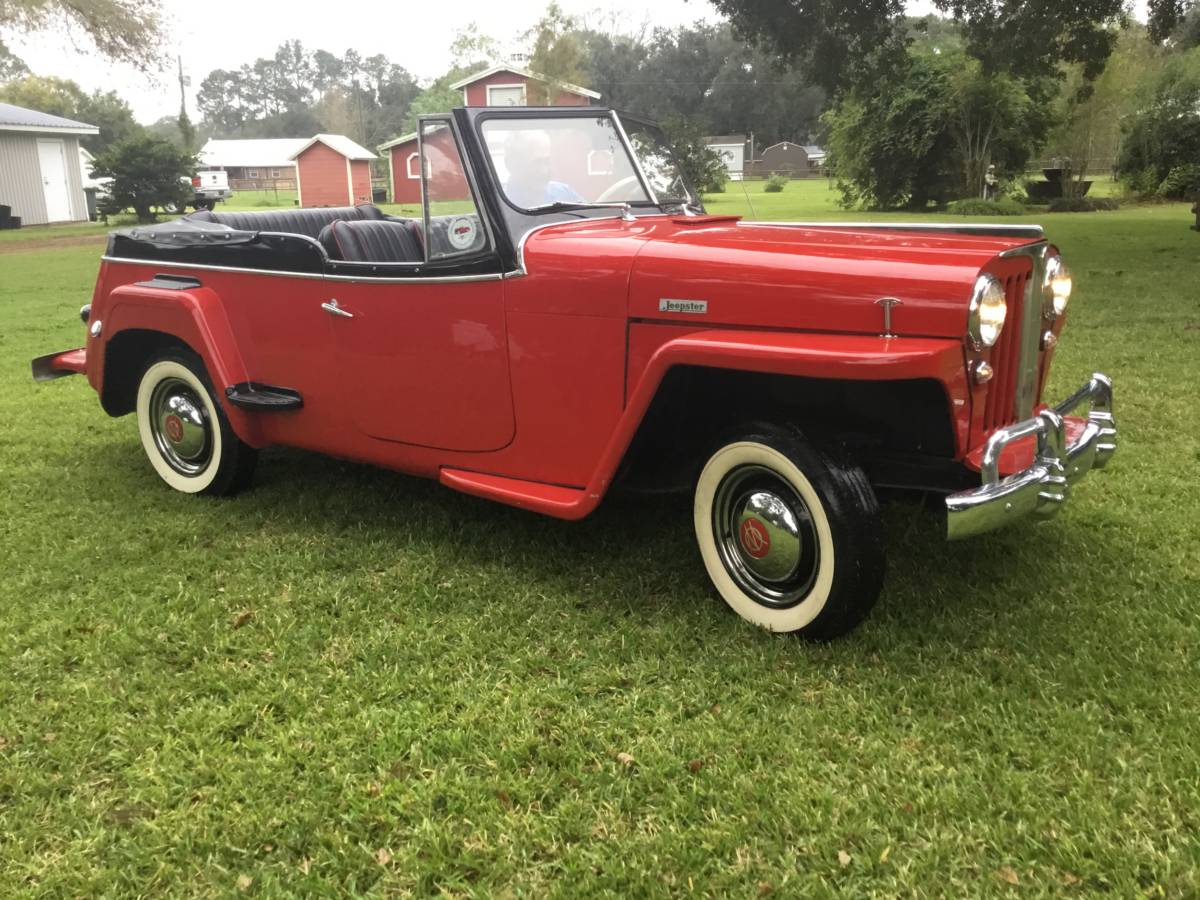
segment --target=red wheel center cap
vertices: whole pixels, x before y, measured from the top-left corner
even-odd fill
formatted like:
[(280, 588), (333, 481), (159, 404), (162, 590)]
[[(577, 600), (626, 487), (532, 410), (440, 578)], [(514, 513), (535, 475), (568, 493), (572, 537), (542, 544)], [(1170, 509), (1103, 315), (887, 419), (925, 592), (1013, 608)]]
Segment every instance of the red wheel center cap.
[(748, 518), (742, 522), (739, 531), (739, 536), (742, 547), (748, 555), (756, 559), (762, 559), (770, 552), (770, 537), (764, 524), (758, 518)]
[(184, 433), (184, 427), (181, 419), (178, 415), (172, 414), (167, 416), (164, 422), (164, 430), (169, 440), (174, 443), (178, 443), (183, 439)]

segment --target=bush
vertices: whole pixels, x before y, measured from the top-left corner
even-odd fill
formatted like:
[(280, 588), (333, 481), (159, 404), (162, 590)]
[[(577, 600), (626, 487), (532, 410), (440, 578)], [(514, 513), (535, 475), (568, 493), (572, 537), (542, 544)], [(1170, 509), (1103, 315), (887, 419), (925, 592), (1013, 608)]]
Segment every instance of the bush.
[(1200, 194), (1200, 164), (1190, 163), (1172, 168), (1156, 189), (1155, 193), (1159, 198), (1176, 200), (1191, 199), (1197, 199)]
[(1069, 198), (1063, 197), (1051, 200), (1048, 207), (1048, 212), (1081, 212), (1112, 211), (1119, 209), (1119, 202), (1114, 198), (1091, 198), (1083, 197)]
[(947, 206), (947, 213), (966, 216), (1012, 216), (1025, 214), (1024, 207), (1014, 199), (1004, 197), (996, 200), (985, 200), (981, 198), (971, 198), (954, 201)]
[(116, 143), (95, 158), (92, 169), (93, 178), (112, 178), (109, 197), (105, 198), (100, 212), (110, 215), (129, 208), (134, 210), (140, 223), (153, 222), (156, 218), (155, 210), (174, 205), (181, 209), (194, 196), (190, 178), (196, 167), (195, 156), (165, 140), (148, 135), (142, 135)]
[(767, 180), (764, 190), (765, 193), (775, 193), (782, 192), (789, 179), (786, 175), (779, 173), (773, 173)]
[(1121, 177), (1130, 191), (1145, 197), (1181, 198), (1189, 183), (1195, 184), (1189, 171), (1194, 171), (1200, 158), (1200, 47), (1186, 52), (1172, 55), (1153, 84), (1150, 93), (1137, 111), (1121, 123), (1124, 136), (1119, 162)]

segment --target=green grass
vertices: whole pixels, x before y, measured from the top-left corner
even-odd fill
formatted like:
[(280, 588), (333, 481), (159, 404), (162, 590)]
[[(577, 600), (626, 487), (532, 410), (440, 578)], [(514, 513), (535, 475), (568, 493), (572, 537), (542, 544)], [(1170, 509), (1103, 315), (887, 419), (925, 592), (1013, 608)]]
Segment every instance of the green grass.
[[(99, 250), (90, 246), (0, 254), (0, 780), (0, 896), (212, 896), (310, 894), (525, 896), (1031, 896), (1194, 897), (1200, 894), (1200, 733), (1197, 521), (1200, 236), (1189, 230), (1186, 205), (1042, 217), (1074, 268), (1078, 288), (1049, 389), (1058, 398), (1099, 368), (1114, 376), (1122, 446), (1109, 468), (1086, 479), (1058, 519), (946, 545), (934, 517), (907, 502), (886, 509), (891, 566), (881, 603), (862, 629), (830, 646), (813, 646), (749, 629), (711, 597), (692, 538), (686, 502), (606, 502), (592, 519), (570, 525), (484, 502), (393, 473), (284, 449), (264, 454), (255, 490), (227, 501), (172, 494), (144, 461), (132, 419), (107, 419), (83, 378), (34, 385), (28, 358), (81, 343), (75, 309), (90, 296)], [(781, 195), (752, 198), (760, 217), (836, 217), (820, 183), (792, 182)], [(739, 211), (734, 190), (710, 203), (714, 211)]]

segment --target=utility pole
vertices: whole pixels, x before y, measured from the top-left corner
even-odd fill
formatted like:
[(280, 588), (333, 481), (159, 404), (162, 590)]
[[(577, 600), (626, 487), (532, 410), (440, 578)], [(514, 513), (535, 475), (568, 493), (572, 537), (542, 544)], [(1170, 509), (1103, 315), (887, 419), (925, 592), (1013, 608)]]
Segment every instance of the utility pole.
[(195, 129), (188, 116), (186, 108), (186, 88), (187, 80), (184, 74), (181, 54), (177, 57), (178, 71), (178, 78), (181, 104), (178, 119), (178, 125), (184, 147), (189, 153), (195, 152)]

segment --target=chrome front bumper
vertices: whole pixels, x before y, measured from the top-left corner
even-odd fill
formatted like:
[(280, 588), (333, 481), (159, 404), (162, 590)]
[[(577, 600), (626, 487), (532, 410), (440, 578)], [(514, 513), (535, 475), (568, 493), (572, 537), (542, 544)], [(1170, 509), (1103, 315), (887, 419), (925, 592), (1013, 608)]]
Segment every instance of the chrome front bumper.
[[(1057, 406), (1043, 410), (1031, 419), (997, 430), (987, 442), (980, 464), (982, 488), (952, 494), (946, 498), (948, 539), (959, 539), (995, 529), (1030, 514), (1044, 518), (1055, 515), (1067, 496), (1069, 486), (1093, 468), (1102, 468), (1115, 451), (1117, 431), (1112, 411), (1112, 384), (1107, 376), (1096, 372), (1089, 382)], [(1036, 434), (1037, 446), (1033, 465), (1004, 478), (999, 478), (999, 459), (1005, 447), (1013, 442)], [(1090, 403), (1085, 426), (1074, 442), (1067, 446), (1064, 418), (1086, 401)]]

